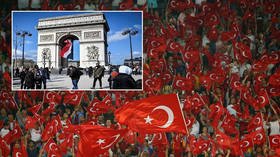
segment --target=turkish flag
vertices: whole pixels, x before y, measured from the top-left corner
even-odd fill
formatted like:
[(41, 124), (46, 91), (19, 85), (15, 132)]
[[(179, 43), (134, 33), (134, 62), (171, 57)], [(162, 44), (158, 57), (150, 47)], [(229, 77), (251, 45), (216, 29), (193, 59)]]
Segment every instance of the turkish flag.
[(168, 143), (165, 133), (155, 133), (155, 135), (154, 133), (151, 141), (154, 146), (159, 146), (159, 147), (163, 145), (166, 146)]
[(237, 120), (233, 115), (231, 115), (227, 112), (226, 111), (226, 116), (223, 121), (221, 127), (222, 125), (223, 130), (224, 128), (225, 133), (230, 134), (234, 134), (234, 135), (238, 134), (238, 130), (236, 129), (235, 124)]
[(44, 110), (42, 111), (42, 115), (47, 115), (55, 111), (56, 103), (54, 102), (50, 102), (48, 107)]
[(273, 149), (279, 148), (280, 144), (280, 135), (279, 134), (277, 135), (270, 135), (269, 137), (270, 147)]
[(20, 139), (20, 138), (22, 134), (21, 128), (20, 128), (18, 124), (16, 124), (13, 130), (11, 130), (8, 134), (4, 136), (4, 140), (8, 143), (6, 144), (10, 144), (15, 141), (19, 139)]
[(27, 92), (25, 91), (18, 91), (17, 94), (18, 92), (18, 96), (19, 98), (21, 103), (24, 102), (29, 106), (31, 106), (33, 103), (30, 98), (27, 94)]
[(9, 103), (8, 109), (12, 109), (17, 110), (18, 108), (18, 106), (13, 96), (7, 91), (3, 91), (5, 90), (1, 91), (0, 92), (0, 100), (4, 102), (5, 101), (8, 105)]
[(271, 85), (275, 86), (276, 87), (280, 87), (280, 72), (278, 69), (278, 71), (270, 76), (269, 79), (268, 83)]
[(48, 103), (52, 102), (61, 103), (61, 96), (57, 93), (52, 91), (48, 92), (49, 91), (45, 92), (44, 93), (43, 101), (44, 99), (43, 103)]
[(200, 63), (200, 54), (198, 50), (190, 50), (192, 51), (186, 50), (188, 51), (184, 51), (183, 54), (182, 52), (184, 61), (190, 63), (188, 64)]
[(35, 127), (36, 122), (37, 124), (37, 119), (29, 116), (26, 117), (25, 125), (25, 129), (28, 130)]
[(186, 125), (185, 121), (179, 101), (177, 95), (173, 94), (163, 95), (151, 97), (131, 102), (123, 106), (115, 111), (115, 116), (119, 123), (128, 125), (129, 128), (134, 131), (149, 133), (162, 132), (179, 132), (186, 133)]
[(243, 63), (247, 60), (251, 60), (252, 58), (252, 54), (249, 46), (248, 46), (241, 42), (233, 42), (233, 47), (235, 59), (236, 59), (241, 63)]
[(53, 139), (49, 139), (44, 147), (45, 150), (48, 154), (48, 156), (52, 156), (50, 155), (52, 154), (60, 156), (59, 153), (60, 155), (60, 151), (59, 147)]
[(262, 127), (261, 129), (259, 129), (255, 131), (250, 133), (250, 137), (253, 139), (253, 143), (259, 145), (263, 144), (266, 140), (265, 131)]
[(119, 9), (122, 10), (129, 10), (133, 8), (134, 4), (133, 0), (124, 0), (120, 3), (119, 4)]
[(174, 89), (178, 89), (182, 90), (191, 91), (193, 90), (193, 85), (194, 87), (192, 80), (192, 79), (185, 78), (180, 76), (175, 76), (174, 80), (173, 81), (172, 85)]
[(41, 109), (42, 105), (40, 102), (39, 104), (35, 105), (27, 110), (29, 111), (33, 114), (39, 113), (37, 112)]
[(270, 96), (280, 96), (280, 88), (278, 87), (269, 86), (267, 87), (267, 91), (269, 95)]
[(210, 105), (210, 111), (209, 118), (212, 119), (213, 119), (212, 121), (212, 125), (214, 128), (218, 128), (217, 127), (219, 123), (219, 121), (222, 115), (224, 114), (225, 110), (225, 109), (220, 102), (218, 102), (215, 104)]
[(218, 130), (217, 131), (215, 136), (218, 146), (219, 144), (221, 148), (226, 149), (231, 147), (231, 138), (224, 133)]
[(210, 141), (208, 140), (206, 140), (202, 138), (198, 138), (195, 144), (195, 148), (194, 151), (196, 154), (200, 154), (204, 152), (204, 151), (208, 151), (207, 150), (210, 146)]
[(7, 157), (10, 156), (10, 145), (8, 144), (7, 143), (4, 138), (3, 139), (0, 135), (0, 146), (1, 152), (3, 156), (3, 157)]
[(219, 34), (216, 28), (214, 28), (210, 29), (207, 33), (207, 38), (212, 41), (217, 41), (219, 36)]
[(225, 42), (231, 41), (236, 39), (237, 35), (236, 32), (232, 31), (228, 31), (226, 32), (222, 32), (221, 35), (221, 40)]
[(21, 147), (19, 148), (13, 147), (13, 150), (12, 157), (28, 157), (28, 154), (26, 148), (23, 143), (22, 141), (21, 143)]
[(253, 147), (253, 142), (250, 136), (248, 134), (246, 135), (241, 139), (239, 143), (240, 147), (241, 148), (243, 152), (247, 152), (248, 149)]
[(42, 133), (42, 141), (46, 141), (50, 138), (56, 135), (56, 133), (62, 129), (62, 126), (61, 121), (59, 116), (58, 115), (55, 117), (48, 123), (47, 124), (45, 128)]
[(62, 152), (66, 154), (67, 153), (67, 149), (70, 148), (72, 148), (73, 144), (73, 133), (72, 133), (65, 135), (67, 137), (65, 137), (63, 142), (59, 145), (59, 147), (61, 151)]
[(263, 72), (267, 70), (267, 68), (268, 64), (265, 62), (260, 61), (262, 60), (256, 60), (258, 61), (254, 61), (252, 64), (252, 71), (255, 72)]
[(196, 5), (190, 0), (185, 1), (183, 0), (171, 0), (169, 3), (169, 4), (168, 8), (175, 11), (183, 11), (187, 9), (188, 8), (193, 7)]
[(86, 157), (90, 157), (94, 154), (95, 155), (102, 154), (104, 153), (114, 145), (126, 134), (127, 130), (115, 130), (103, 127), (98, 126), (86, 125), (82, 125), (78, 126), (80, 131), (79, 136), (80, 134), (80, 138), (78, 146), (78, 152), (77, 156)]
[(79, 91), (67, 91), (66, 93), (65, 91), (64, 102), (64, 103), (74, 105), (78, 105), (80, 103), (84, 93)]
[(261, 113), (257, 113), (251, 120), (248, 125), (247, 127), (249, 132), (251, 132), (255, 130), (256, 128), (263, 127), (263, 119)]
[(170, 41), (167, 46), (167, 49), (165, 50), (170, 51), (176, 53), (181, 52), (183, 49), (183, 47), (178, 43), (174, 41)]

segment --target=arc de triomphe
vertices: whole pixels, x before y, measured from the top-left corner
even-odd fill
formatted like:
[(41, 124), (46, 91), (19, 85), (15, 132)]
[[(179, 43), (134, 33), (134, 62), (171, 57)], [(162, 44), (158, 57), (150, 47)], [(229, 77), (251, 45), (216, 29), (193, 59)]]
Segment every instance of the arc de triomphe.
[(107, 65), (108, 61), (107, 56), (107, 32), (109, 31), (109, 27), (106, 19), (104, 13), (89, 13), (85, 14), (82, 14), (66, 16), (62, 16), (50, 18), (39, 19), (37, 27), (38, 33), (38, 42), (37, 63), (39, 67), (44, 67), (55, 68), (65, 67), (63, 63), (65, 59), (60, 56), (60, 51), (63, 46), (66, 39), (79, 40), (80, 48), (80, 67), (84, 68), (91, 66), (95, 66), (97, 61), (99, 61), (101, 65)]

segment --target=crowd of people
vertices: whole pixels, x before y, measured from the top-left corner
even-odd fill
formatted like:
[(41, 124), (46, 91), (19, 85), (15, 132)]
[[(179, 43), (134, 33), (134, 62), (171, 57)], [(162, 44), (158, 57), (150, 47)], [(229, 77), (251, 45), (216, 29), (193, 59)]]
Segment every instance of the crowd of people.
[[(1, 89), (1, 112), (0, 119), (2, 123), (1, 128), (1, 156), (13, 156), (18, 148), (26, 148), (28, 156), (45, 156), (49, 153), (45, 146), (48, 142), (42, 139), (48, 125), (59, 115), (62, 126), (51, 139), (62, 149), (65, 138), (66, 126), (88, 124), (101, 126), (118, 130), (122, 127), (114, 118), (114, 110), (121, 107), (130, 102), (157, 95), (175, 93), (179, 96), (189, 134), (174, 132), (163, 133), (159, 141), (155, 143), (156, 135), (150, 134), (142, 135), (137, 132), (131, 132), (111, 147), (107, 153), (98, 156), (157, 156), (161, 157), (202, 156), (215, 156), (219, 157), (228, 156), (265, 157), (269, 156), (280, 157), (279, 138), (280, 132), (279, 81), (280, 75), (279, 62), (279, 1), (275, 0), (260, 1), (250, 0), (231, 0), (227, 1), (205, 0), (171, 0), (167, 1), (147, 0), (148, 11), (144, 10), (144, 90), (140, 92), (85, 92), (80, 102), (71, 103), (66, 92), (54, 92), (63, 98), (53, 104), (46, 101), (46, 93), (40, 92), (11, 92), (8, 75), (10, 66), (9, 52), (5, 45), (10, 45), (9, 17), (7, 17), (8, 8), (17, 8), (13, 1), (3, 0), (4, 7), (2, 18), (4, 22), (1, 26), (2, 43), (1, 48), (2, 58)], [(75, 9), (76, 4), (85, 4), (80, 9), (94, 8), (103, 9), (114, 9), (115, 1), (106, 0), (89, 5), (89, 1), (79, 0), (72, 3), (60, 0), (55, 3), (50, 0), (50, 5), (45, 3), (37, 8), (58, 6), (63, 9)], [(67, 147), (62, 156), (74, 156), (79, 149), (79, 132), (69, 138), (73, 139), (73, 145)], [(104, 101), (107, 97), (111, 99), (107, 109), (92, 113), (89, 107), (92, 102)], [(20, 126), (22, 136), (15, 138), (7, 143), (5, 136), (14, 130)], [(130, 0), (124, 0), (125, 6), (117, 5), (119, 9), (134, 9), (142, 6), (133, 1), (133, 5), (129, 5)], [(36, 124), (31, 127), (26, 127), (26, 122), (29, 117), (37, 120)], [(43, 106), (35, 111), (31, 109), (41, 102)], [(11, 95), (7, 98), (4, 93)]]
[[(136, 81), (132, 76), (133, 71), (130, 67), (123, 65), (117, 67), (115, 66), (109, 65), (108, 68), (108, 74), (109, 76), (107, 80), (109, 84), (109, 89), (142, 89), (142, 79), (140, 79)], [(102, 80), (105, 74), (105, 67), (99, 64), (101, 63), (97, 62), (95, 67), (90, 66), (90, 67), (85, 69), (86, 74), (91, 78), (94, 77), (93, 81), (92, 85), (93, 85), (91, 89), (96, 89), (96, 83), (99, 82), (99, 89), (102, 89)], [(78, 89), (78, 83), (83, 73), (79, 67), (71, 66), (70, 66), (67, 71), (67, 76), (68, 74), (72, 81), (73, 87), (72, 89)]]
[(50, 71), (48, 67), (44, 68), (39, 68), (36, 64), (34, 67), (26, 68), (21, 68), (23, 69), (16, 68), (15, 71), (15, 76), (13, 77), (17, 77), (20, 78), (20, 89), (47, 89), (47, 80), (51, 79), (50, 78)]

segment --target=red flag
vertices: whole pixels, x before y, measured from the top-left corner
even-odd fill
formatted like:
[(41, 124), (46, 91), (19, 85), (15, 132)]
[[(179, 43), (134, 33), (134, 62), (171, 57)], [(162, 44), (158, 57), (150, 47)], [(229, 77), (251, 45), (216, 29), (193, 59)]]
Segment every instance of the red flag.
[(233, 42), (234, 53), (235, 59), (236, 59), (240, 62), (243, 63), (247, 60), (251, 60), (252, 58), (252, 54), (249, 46), (248, 46), (241, 42)]
[(168, 144), (168, 143), (165, 133), (155, 133), (155, 135), (154, 133), (151, 141), (154, 146), (160, 146), (164, 145), (164, 146)]
[(255, 129), (259, 127), (263, 127), (263, 122), (262, 118), (261, 113), (256, 114), (253, 118), (252, 118), (247, 127), (249, 132), (251, 132), (255, 130)]
[(33, 114), (39, 113), (37, 112), (41, 109), (42, 105), (41, 103), (36, 105), (35, 105), (27, 110), (29, 111)]
[(216, 28), (213, 28), (209, 30), (207, 34), (207, 38), (212, 41), (217, 41), (218, 40), (218, 36), (219, 36), (218, 32)]
[(7, 157), (10, 156), (10, 145), (6, 143), (6, 142), (0, 135), (0, 144), (1, 152), (3, 156), (3, 157)]
[(14, 98), (9, 92), (5, 91), (0, 91), (0, 100), (7, 103), (8, 105), (9, 103), (9, 109), (16, 109), (14, 110), (18, 109), (18, 106)]
[(232, 31), (228, 31), (226, 32), (222, 32), (221, 35), (221, 40), (225, 42), (231, 41), (237, 38), (237, 36), (236, 32)]
[(213, 104), (209, 107), (210, 109), (210, 111), (209, 118), (214, 120), (212, 120), (212, 125), (214, 128), (218, 128), (217, 127), (219, 123), (219, 121), (222, 115), (224, 114), (225, 110), (225, 109), (220, 102), (215, 103), (217, 104)]
[(265, 134), (265, 130), (262, 128), (260, 129), (259, 129), (255, 131), (250, 133), (250, 137), (253, 139), (253, 143), (256, 144), (260, 145), (264, 143), (266, 139), (265, 136), (266, 138)]
[(280, 85), (280, 71), (279, 71), (275, 73), (270, 76), (269, 79), (268, 83), (271, 85), (276, 86), (274, 87), (279, 87)]
[(26, 152), (26, 148), (23, 143), (23, 141), (20, 148), (13, 147), (13, 150), (12, 157), (28, 157), (27, 150)]
[(194, 7), (195, 4), (190, 0), (187, 0), (187, 2), (183, 0), (171, 0), (169, 3), (169, 9), (176, 11), (183, 11), (187, 9), (187, 8)]
[(192, 79), (184, 78), (180, 76), (175, 76), (174, 80), (173, 81), (172, 85), (174, 89), (178, 89), (182, 90), (191, 91), (193, 90), (193, 86)]
[(42, 115), (47, 115), (55, 111), (56, 103), (54, 102), (50, 102), (48, 107), (44, 110), (42, 111)]
[(248, 149), (253, 147), (253, 143), (251, 137), (247, 135), (245, 135), (243, 139), (240, 140), (240, 144), (239, 144), (241, 149), (242, 149), (243, 152), (247, 152)]
[(66, 58), (67, 58), (70, 53), (71, 55), (72, 44), (71, 40), (65, 40), (64, 42), (66, 45), (62, 48), (60, 53), (61, 57)]
[(183, 52), (183, 58), (185, 62), (189, 62), (190, 64), (199, 63), (200, 63), (200, 54), (198, 50), (193, 50), (191, 51), (187, 51)]
[(66, 153), (67, 153), (67, 148), (72, 148), (73, 142), (73, 134), (71, 133), (65, 136), (67, 137), (63, 139), (65, 140), (59, 145), (61, 152)]
[(216, 138), (217, 143), (219, 144), (221, 148), (225, 149), (230, 148), (231, 144), (231, 138), (224, 133), (220, 131), (217, 131), (215, 136)]
[(42, 133), (42, 141), (46, 141), (52, 137), (55, 136), (58, 131), (62, 129), (62, 126), (61, 121), (59, 116), (57, 115), (56, 117), (52, 119), (53, 120), (48, 123), (47, 124), (45, 128)]
[(170, 41), (167, 46), (167, 49), (165, 50), (169, 51), (177, 53), (177, 52), (181, 52), (183, 49), (183, 48), (179, 43), (172, 41)]
[(67, 91), (66, 93), (65, 91), (64, 102), (64, 103), (74, 105), (78, 105), (81, 101), (83, 94), (83, 92), (75, 91), (77, 92), (73, 91)]
[(144, 99), (131, 102), (115, 111), (116, 118), (120, 124), (128, 124), (129, 128), (135, 131), (141, 132), (152, 133), (160, 131), (163, 132), (179, 132), (186, 133), (186, 127), (185, 120), (177, 97), (174, 93), (169, 95), (163, 95), (151, 97)]
[(115, 130), (102, 127), (98, 126), (86, 125), (81, 125), (80, 127), (79, 125), (80, 134), (80, 138), (78, 146), (78, 157), (80, 156), (85, 157), (90, 157), (94, 154), (95, 155), (101, 154), (107, 151), (114, 145), (126, 134), (127, 130)]
[(46, 91), (48, 92), (44, 92), (44, 99), (43, 97), (44, 103), (48, 103), (52, 102), (61, 103), (61, 96), (57, 93), (52, 91), (50, 92)]
[(44, 147), (45, 151), (48, 153), (49, 157), (51, 153), (52, 154), (59, 155), (60, 150), (58, 146), (54, 140), (53, 139), (49, 139)]
[(129, 10), (133, 8), (134, 4), (133, 0), (124, 0), (120, 3), (119, 4), (119, 9), (122, 10)]
[(4, 136), (4, 140), (8, 143), (6, 144), (10, 144), (15, 141), (19, 139), (20, 139), (20, 138), (22, 134), (21, 129), (18, 124), (16, 124), (13, 130), (12, 130), (7, 134)]
[(269, 137), (270, 147), (273, 149), (279, 148), (280, 142), (280, 135), (270, 135)]
[(35, 118), (28, 116), (27, 116), (25, 124), (25, 129), (28, 130), (35, 127), (35, 126), (37, 122), (36, 118)]

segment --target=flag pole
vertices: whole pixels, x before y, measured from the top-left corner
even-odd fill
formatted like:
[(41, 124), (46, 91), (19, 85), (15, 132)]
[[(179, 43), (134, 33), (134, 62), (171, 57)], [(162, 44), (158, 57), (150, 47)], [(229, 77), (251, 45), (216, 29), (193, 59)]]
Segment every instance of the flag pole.
[(275, 109), (271, 104), (271, 100), (273, 103), (276, 103), (274, 101), (270, 99), (269, 95), (268, 94), (266, 89), (265, 92), (267, 96), (269, 101), (269, 105), (275, 114), (278, 120), (279, 120), (279, 117)]
[[(266, 139), (266, 145), (267, 143), (270, 149), (270, 144), (267, 132), (267, 130), (263, 125), (262, 127), (264, 128)], [(263, 113), (261, 112), (260, 111), (262, 120), (264, 123)]]
[(187, 127), (184, 114), (183, 115), (182, 109), (180, 105), (180, 100), (178, 94), (176, 94), (177, 98), (178, 103), (179, 102), (178, 106), (179, 105), (181, 113), (184, 123), (187, 134), (189, 137), (190, 134)]

